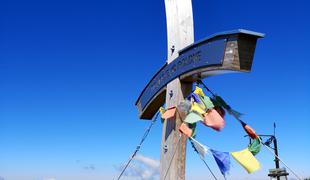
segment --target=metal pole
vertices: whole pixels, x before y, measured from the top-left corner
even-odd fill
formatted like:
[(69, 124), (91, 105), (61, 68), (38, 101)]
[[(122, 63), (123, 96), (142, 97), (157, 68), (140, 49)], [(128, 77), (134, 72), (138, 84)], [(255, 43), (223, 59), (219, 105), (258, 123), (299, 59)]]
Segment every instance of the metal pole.
[[(277, 140), (275, 136), (273, 136), (274, 150), (275, 155), (275, 159), (274, 162), (275, 160), (275, 165), (277, 169), (280, 168), (279, 163), (278, 155)], [(277, 180), (280, 180), (280, 178), (281, 177), (277, 176)]]
[[(266, 137), (271, 137), (272, 139), (273, 144), (274, 148), (273, 147), (274, 153), (274, 158), (275, 156), (274, 162), (275, 160), (275, 165), (276, 169), (279, 169), (280, 167), (279, 163), (280, 161), (278, 157), (278, 153), (277, 140), (275, 136), (273, 135), (259, 135), (257, 136)], [(277, 180), (280, 180), (280, 178), (281, 177), (277, 176)], [(249, 138), (250, 140), (250, 144), (251, 142), (251, 138)], [(249, 136), (247, 135), (246, 135), (244, 136)]]
[(275, 162), (276, 168), (280, 168), (279, 164), (278, 153), (277, 141), (276, 137), (272, 137), (275, 138), (273, 140), (274, 146), (275, 156), (276, 154), (275, 158)]

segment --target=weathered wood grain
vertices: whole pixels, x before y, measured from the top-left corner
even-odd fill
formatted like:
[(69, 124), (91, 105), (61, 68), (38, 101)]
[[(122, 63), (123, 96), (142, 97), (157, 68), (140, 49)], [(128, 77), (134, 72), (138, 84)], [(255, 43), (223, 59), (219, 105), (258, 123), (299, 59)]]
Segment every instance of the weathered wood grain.
[[(167, 63), (171, 63), (178, 55), (178, 51), (191, 44), (194, 42), (193, 20), (192, 11), (192, 5), (191, 0), (165, 0), (167, 28), (167, 37), (168, 41), (167, 52), (168, 56)], [(178, 129), (182, 121), (179, 115), (177, 113), (175, 121), (168, 120), (163, 123), (162, 141), (161, 150), (161, 155), (160, 180), (185, 180), (185, 175), (186, 139), (183, 135), (178, 146), (177, 146), (180, 133)], [(182, 83), (179, 78), (177, 78), (168, 84), (166, 90), (166, 106), (169, 107), (178, 105), (190, 92), (192, 88), (192, 83)], [(172, 154), (176, 152), (174, 156)]]

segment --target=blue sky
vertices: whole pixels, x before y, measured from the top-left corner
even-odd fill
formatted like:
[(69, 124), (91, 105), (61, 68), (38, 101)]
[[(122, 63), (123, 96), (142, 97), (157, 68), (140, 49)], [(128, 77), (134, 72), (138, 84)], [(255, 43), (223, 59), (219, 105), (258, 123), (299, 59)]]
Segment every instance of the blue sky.
[[(4, 0), (0, 2), (0, 176), (7, 180), (41, 180), (45, 179), (68, 180), (84, 180), (115, 179), (118, 173), (115, 167), (126, 161), (136, 146), (149, 122), (139, 120), (134, 103), (140, 92), (152, 76), (166, 60), (166, 31), (164, 1), (71, 1), (67, 0), (27, 1)], [(301, 176), (310, 176), (309, 153), (310, 144), (309, 137), (310, 118), (309, 111), (310, 90), (309, 17), (309, 4), (306, 0), (286, 1), (247, 1), (243, 0), (227, 1), (202, 0), (193, 2), (195, 33), (195, 41), (216, 32), (241, 28), (266, 33), (266, 37), (258, 42), (251, 74), (228, 74), (209, 78), (204, 81), (211, 88), (223, 96), (236, 109), (246, 114), (245, 119), (258, 133), (272, 133), (272, 123), (277, 122), (277, 133), (281, 157)], [(198, 139), (205, 144), (222, 151), (234, 151), (243, 149), (248, 142), (238, 124), (232, 118), (226, 117), (227, 124), (223, 132), (217, 133), (203, 126), (198, 126)], [(267, 179), (267, 170), (274, 167), (272, 156), (264, 149), (257, 157), (263, 166), (260, 172), (249, 175), (235, 163), (232, 168), (230, 179)], [(203, 164), (188, 145), (186, 171), (188, 179), (208, 179), (210, 176)], [(159, 160), (160, 155), (161, 125), (159, 120), (141, 150), (141, 154)], [(216, 173), (220, 175), (213, 160), (210, 156), (207, 161)]]

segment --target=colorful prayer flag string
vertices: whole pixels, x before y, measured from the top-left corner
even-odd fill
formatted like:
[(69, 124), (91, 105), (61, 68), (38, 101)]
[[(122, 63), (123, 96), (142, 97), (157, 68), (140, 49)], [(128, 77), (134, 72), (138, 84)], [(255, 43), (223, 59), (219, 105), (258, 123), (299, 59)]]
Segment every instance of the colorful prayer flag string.
[[(211, 152), (221, 172), (225, 179), (230, 169), (230, 154), (248, 173), (252, 173), (260, 169), (260, 164), (254, 156), (260, 152), (262, 144), (272, 153), (274, 154), (266, 145), (261, 142), (260, 138), (252, 128), (240, 118), (243, 114), (231, 108), (231, 106), (226, 103), (222, 97), (218, 96), (211, 91), (200, 81), (201, 84), (213, 95), (212, 99), (205, 95), (202, 89), (196, 86), (194, 91), (182, 102), (177, 107), (173, 107), (166, 110), (162, 109), (160, 111), (164, 119), (175, 118), (175, 113), (180, 111), (186, 115), (185, 119), (179, 128), (180, 132), (188, 137), (194, 149), (199, 155), (199, 156), (204, 162), (215, 179), (217, 179), (205, 160), (205, 154)], [(224, 117), (225, 115), (225, 110), (237, 120), (238, 120), (247, 134), (252, 139), (248, 147), (240, 151), (232, 152), (224, 152), (218, 151), (203, 145), (193, 138), (196, 136), (196, 125), (200, 120), (205, 125), (219, 132), (225, 125)], [(279, 158), (279, 160), (300, 180), (302, 179), (293, 171)]]

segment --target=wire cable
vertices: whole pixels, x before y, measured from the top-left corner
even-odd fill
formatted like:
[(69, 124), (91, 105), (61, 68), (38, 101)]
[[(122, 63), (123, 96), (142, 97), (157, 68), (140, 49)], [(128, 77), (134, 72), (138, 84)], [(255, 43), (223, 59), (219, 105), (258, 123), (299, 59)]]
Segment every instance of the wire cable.
[[(216, 97), (216, 93), (215, 93), (208, 88), (202, 80), (197, 80), (197, 83), (202, 85), (214, 98)], [(229, 105), (228, 105), (230, 109), (228, 109), (224, 107), (229, 113), (230, 114), (238, 121), (242, 124), (243, 124), (243, 123), (239, 116), (238, 116), (234, 113), (231, 112), (232, 110)]]
[[(172, 164), (172, 162), (176, 153), (178, 149), (178, 147), (180, 143), (182, 136), (182, 134), (180, 133), (178, 141), (174, 151), (171, 159), (169, 163), (169, 165), (165, 174), (164, 179), (165, 180)], [(178, 110), (177, 108), (177, 112), (180, 118), (181, 122), (183, 122), (184, 121), (182, 117), (182, 116)]]
[(147, 129), (142, 137), (142, 138), (140, 142), (137, 146), (131, 157), (128, 161), (124, 168), (118, 177), (117, 180), (121, 180), (120, 179), (124, 173), (125, 171), (128, 167), (131, 162), (136, 155), (139, 150), (140, 150), (141, 146), (147, 137), (152, 127), (155, 123), (158, 117), (159, 113), (158, 111), (157, 113), (154, 117), (150, 125)]
[[(190, 140), (190, 141), (194, 150), (199, 156), (200, 158), (204, 163), (212, 175), (215, 180), (217, 180), (216, 176), (215, 175), (211, 169), (208, 165), (203, 157), (199, 154), (197, 149), (195, 147), (191, 139)], [(224, 177), (225, 179), (225, 176)]]
[(287, 164), (282, 161), (279, 157), (279, 156), (276, 155), (268, 146), (263, 143), (262, 143), (264, 146), (265, 147), (276, 157), (281, 161), (279, 162), (283, 162), (281, 163), (292, 172), (297, 178), (297, 179), (301, 180), (303, 179), (299, 177), (292, 169), (287, 166)]
[[(269, 147), (265, 144), (261, 142), (261, 141), (260, 139), (260, 143), (264, 145), (264, 147), (266, 147), (276, 158), (280, 160), (280, 163), (281, 161), (283, 165), (287, 168), (300, 180), (302, 180), (293, 170), (286, 165), (286, 163), (285, 163), (272, 151), (270, 147)], [(204, 88), (214, 96), (215, 96), (215, 92), (214, 94), (201, 80), (197, 80), (198, 85), (199, 84), (202, 84)], [(242, 120), (234, 114), (232, 114), (235, 118), (236, 119), (241, 123), (242, 123)], [(275, 129), (275, 124), (274, 123), (274, 128)], [(275, 133), (275, 131), (276, 130), (274, 130), (274, 135)]]
[[(200, 158), (204, 163), (214, 178), (216, 180), (217, 180), (216, 176), (215, 175), (212, 171), (210, 167), (208, 165), (205, 160), (200, 157)], [(225, 178), (225, 177), (224, 176), (224, 178)]]
[(205, 89), (209, 92), (211, 93), (209, 94), (213, 94), (211, 95), (216, 96), (216, 94), (211, 91), (203, 82), (202, 80), (197, 80), (197, 84), (202, 84)]

